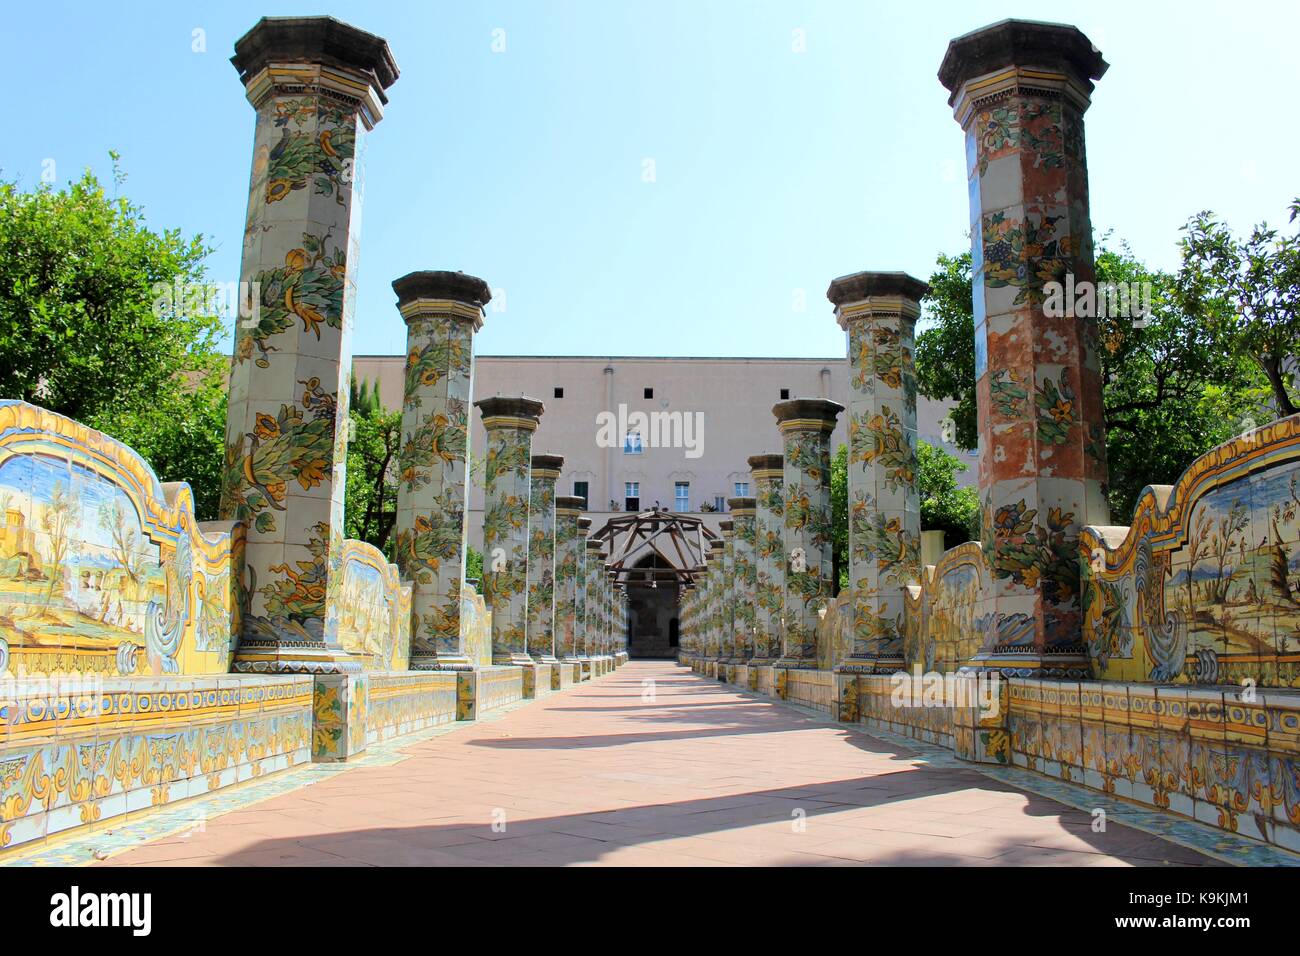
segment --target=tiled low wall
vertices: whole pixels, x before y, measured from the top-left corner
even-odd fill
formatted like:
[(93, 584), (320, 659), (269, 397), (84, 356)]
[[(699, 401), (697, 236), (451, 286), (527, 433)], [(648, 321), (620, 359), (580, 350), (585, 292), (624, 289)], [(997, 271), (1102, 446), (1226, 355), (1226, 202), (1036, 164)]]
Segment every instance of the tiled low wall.
[(454, 721), (456, 717), (457, 677), (453, 672), (393, 672), (370, 675), (367, 742), (372, 743)]
[(1160, 685), (1012, 680), (1008, 724), (1013, 764), (1176, 813), (1247, 836), (1300, 852), (1300, 692), (1259, 692), (1253, 701), (1242, 701), (1240, 687), (1214, 688)]
[(115, 679), (65, 694), (43, 681), (7, 683), (0, 706), (0, 849), (30, 844), (75, 827), (96, 824), (213, 791), (310, 760), (313, 679), (305, 676), (180, 677), (166, 680)]
[(819, 710), (832, 715), (836, 713), (836, 695), (834, 674), (828, 671), (808, 669), (778, 669), (777, 680), (779, 685), (783, 674), (785, 691), (782, 696), (789, 702)]
[(477, 692), (477, 713), (481, 715), (492, 710), (524, 700), (524, 678), (522, 668), (506, 666), (485, 668), (478, 673)]

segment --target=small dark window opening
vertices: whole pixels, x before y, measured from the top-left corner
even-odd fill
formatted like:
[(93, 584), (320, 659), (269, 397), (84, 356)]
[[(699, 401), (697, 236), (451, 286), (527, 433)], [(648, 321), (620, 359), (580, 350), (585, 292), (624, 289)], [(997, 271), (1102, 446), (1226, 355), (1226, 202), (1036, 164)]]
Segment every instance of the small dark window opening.
[(647, 387), (643, 389), (645, 399), (654, 399), (654, 389), (651, 387)]
[(627, 497), (625, 500), (625, 510), (628, 512), (639, 512), (639, 497)]
[(582, 510), (588, 510), (588, 482), (584, 481), (574, 481), (574, 497), (580, 497), (583, 501)]
[(781, 388), (780, 391), (780, 400), (788, 400), (790, 397), (790, 392), (789, 388)]
[(564, 387), (554, 387), (554, 398), (564, 398)]

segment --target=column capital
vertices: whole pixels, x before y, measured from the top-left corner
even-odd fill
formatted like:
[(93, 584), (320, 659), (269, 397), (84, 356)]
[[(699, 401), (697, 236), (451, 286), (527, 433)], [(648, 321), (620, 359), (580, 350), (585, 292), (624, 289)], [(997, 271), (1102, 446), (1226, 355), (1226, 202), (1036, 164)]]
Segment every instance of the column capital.
[(746, 518), (754, 516), (756, 508), (756, 498), (748, 496), (728, 498), (727, 500), (728, 506), (732, 514), (737, 518)]
[(1007, 19), (968, 33), (951, 41), (938, 73), (939, 80), (950, 92), (949, 104), (954, 108), (955, 119), (965, 127), (976, 102), (986, 102), (991, 97), (1021, 89), (1040, 95), (1063, 96), (1071, 100), (1081, 111), (1087, 108), (1095, 81), (1101, 78), (1108, 67), (1100, 52), (1078, 28), (1070, 25), (1015, 19)]
[(719, 529), (724, 536), (730, 536), (734, 531), (734, 522), (731, 520), (724, 520), (719, 522)]
[(824, 399), (793, 399), (775, 404), (772, 410), (777, 419), (778, 427), (782, 433), (789, 431), (805, 431), (829, 433), (833, 431), (839, 414), (844, 411), (844, 406), (836, 402)]
[(579, 517), (577, 524), (579, 529), (584, 531), (590, 528), (592, 521), (590, 518), (584, 517)]
[(481, 411), (484, 428), (489, 429), (511, 427), (531, 431), (536, 430), (539, 424), (539, 420), (544, 411), (543, 403), (525, 396), (511, 397), (494, 396), (482, 399), (473, 404)]
[(562, 456), (550, 454), (536, 454), (531, 456), (531, 474), (533, 478), (544, 478), (556, 481), (560, 476), (564, 460)]
[(749, 457), (747, 461), (753, 476), (758, 481), (775, 478), (783, 478), (784, 456), (780, 454), (762, 454)]
[(557, 496), (555, 500), (557, 515), (561, 515), (567, 517), (578, 517), (583, 509), (584, 499), (576, 496)]
[(864, 271), (834, 279), (828, 287), (827, 298), (835, 306), (837, 320), (842, 328), (847, 329), (849, 322), (879, 314), (897, 315), (914, 322), (920, 315), (920, 299), (929, 292), (928, 284), (903, 272), (880, 272)]
[(718, 552), (719, 558), (725, 547), (725, 543), (720, 539), (710, 539), (708, 542), (708, 550), (711, 552)]
[(264, 17), (235, 42), (235, 54), (231, 59), (255, 108), (276, 92), (323, 91), (354, 104), (369, 129), (382, 119), (382, 106), (388, 102), (384, 91), (396, 81), (400, 72), (386, 40), (329, 16), (303, 17)]
[(408, 325), (413, 320), (432, 313), (452, 315), (473, 323), (476, 333), (483, 327), (483, 307), (492, 300), (490, 288), (483, 279), (460, 272), (427, 270), (412, 272), (393, 281), (391, 286), (398, 297), (399, 312)]

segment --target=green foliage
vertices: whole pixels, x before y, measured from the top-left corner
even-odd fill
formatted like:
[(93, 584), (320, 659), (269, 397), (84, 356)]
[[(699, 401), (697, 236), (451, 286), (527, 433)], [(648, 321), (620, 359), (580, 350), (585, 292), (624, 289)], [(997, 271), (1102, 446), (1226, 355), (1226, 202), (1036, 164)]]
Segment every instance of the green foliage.
[[(0, 181), (0, 396), (28, 401), (110, 433), (145, 455), (162, 481), (185, 480), (192, 484), (200, 520), (216, 517), (224, 430), (224, 364), (216, 346), (222, 322), (201, 303), (159, 303), (155, 284), (197, 286), (205, 280), (204, 260), (210, 250), (201, 234), (184, 239), (177, 229), (157, 232), (147, 226), (141, 208), (120, 197), (111, 197), (90, 171), (58, 191), (45, 183), (33, 191), (22, 191), (16, 182)], [(115, 187), (125, 181), (113, 155)]]
[(1118, 250), (1102, 248), (1096, 257), (1098, 283), (1151, 283), (1151, 311), (1144, 318), (1107, 317), (1099, 321), (1100, 353), (1107, 435), (1106, 451), (1109, 471), (1109, 499), (1114, 522), (1126, 525), (1142, 489), (1151, 484), (1172, 484), (1195, 458), (1251, 426), (1267, 398), (1267, 388), (1249, 359), (1221, 349), (1202, 316), (1185, 309), (1173, 275), (1148, 269), (1122, 244)]
[(956, 474), (967, 470), (966, 464), (939, 447), (920, 441), (917, 448), (919, 493), (922, 531), (944, 531), (944, 550), (977, 537), (979, 533), (979, 498), (976, 489), (958, 485)]
[(470, 581), (477, 581), (481, 582), (483, 577), (483, 555), (473, 547), (467, 545), (466, 555), (465, 580)]
[(914, 352), (919, 392), (932, 400), (950, 400), (957, 403), (950, 415), (954, 430), (953, 443), (964, 449), (974, 449), (978, 443), (975, 383), (974, 331), (970, 251), (954, 256), (939, 255), (938, 268), (929, 279), (930, 292), (923, 298), (923, 327), (917, 334)]
[[(1145, 485), (1173, 482), (1196, 457), (1250, 426), (1267, 394), (1261, 377), (1246, 356), (1225, 349), (1208, 321), (1212, 302), (1189, 308), (1178, 277), (1145, 267), (1122, 243), (1117, 249), (1102, 247), (1096, 257), (1097, 283), (1151, 283), (1151, 311), (1145, 317), (1111, 316), (1099, 320), (1100, 356), (1110, 481), (1108, 493), (1113, 520), (1124, 524)], [(974, 332), (969, 253), (940, 257), (923, 304), (926, 326), (917, 335), (916, 357), (919, 392), (932, 399), (953, 401), (954, 445), (972, 450), (978, 442), (975, 396)]]
[(351, 386), (344, 521), (346, 537), (368, 542), (392, 557), (389, 545), (396, 514), (397, 480), (395, 463), (401, 440), (401, 412), (387, 409), (381, 404), (378, 387), (364, 381), (359, 385), (354, 381)]
[(841, 444), (832, 458), (830, 484), (832, 520), (833, 564), (835, 587), (836, 594), (848, 586), (849, 563), (848, 556), (848, 446)]
[[(1183, 229), (1182, 262), (1176, 281), (1183, 309), (1205, 323), (1216, 344), (1232, 355), (1255, 363), (1267, 379), (1277, 413), (1286, 416), (1297, 412), (1291, 375), (1300, 342), (1300, 231), (1287, 237), (1261, 223), (1244, 240), (1237, 240), (1227, 226), (1215, 219), (1213, 212), (1204, 211), (1193, 217)], [(1300, 214), (1300, 197), (1290, 205), (1292, 224)]]

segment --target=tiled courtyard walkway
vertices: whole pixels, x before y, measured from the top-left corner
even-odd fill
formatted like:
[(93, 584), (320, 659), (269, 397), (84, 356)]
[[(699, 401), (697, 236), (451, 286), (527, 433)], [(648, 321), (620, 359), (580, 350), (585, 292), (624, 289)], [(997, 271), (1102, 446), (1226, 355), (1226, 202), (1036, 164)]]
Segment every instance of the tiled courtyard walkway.
[[(409, 758), (389, 766), (361, 766), (207, 821), (204, 831), (162, 839), (110, 858), (104, 865), (680, 865), (789, 864), (1106, 865), (1214, 864), (1212, 858), (1118, 823), (1094, 834), (1091, 815), (968, 769), (920, 765), (911, 750), (709, 681), (671, 663), (633, 662), (611, 675), (516, 709), (495, 721), (468, 726), (414, 743), (403, 751)], [(647, 680), (653, 680), (654, 700), (644, 699)]]

